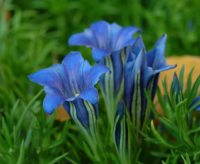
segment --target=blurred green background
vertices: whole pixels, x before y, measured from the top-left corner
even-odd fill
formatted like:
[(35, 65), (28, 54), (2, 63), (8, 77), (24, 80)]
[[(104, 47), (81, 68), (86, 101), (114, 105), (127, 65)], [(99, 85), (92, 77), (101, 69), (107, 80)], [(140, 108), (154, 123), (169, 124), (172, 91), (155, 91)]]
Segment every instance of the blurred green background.
[[(4, 104), (9, 103), (10, 99), (14, 99), (17, 97), (27, 100), (30, 92), (29, 88), (31, 84), (27, 80), (27, 75), (41, 68), (46, 67), (55, 62), (59, 61), (71, 50), (81, 50), (85, 57), (92, 61), (90, 51), (76, 47), (68, 47), (67, 42), (68, 38), (74, 33), (82, 31), (94, 21), (102, 20), (106, 20), (110, 22), (116, 22), (124, 26), (133, 25), (139, 27), (143, 30), (143, 36), (147, 49), (152, 48), (155, 42), (163, 33), (167, 33), (168, 37), (167, 48), (167, 55), (180, 55), (187, 54), (198, 55), (200, 49), (199, 45), (200, 31), (200, 21), (199, 17), (200, 5), (200, 0), (164, 0), (160, 1), (154, 0), (115, 0), (109, 1), (101, 0), (94, 0), (90, 1), (86, 0), (28, 0), (0, 0), (0, 88), (0, 104)], [(5, 95), (9, 98), (4, 99)]]
[[(2, 158), (1, 155), (4, 151), (9, 152), (8, 159), (10, 154), (13, 160), (18, 157), (18, 153), (23, 150), (20, 146), (24, 146), (23, 142), (29, 143), (30, 137), (38, 144), (26, 145), (30, 156), (34, 156), (41, 153), (43, 158), (37, 161), (41, 161), (47, 158), (53, 158), (59, 154), (63, 153), (67, 146), (65, 143), (65, 148), (59, 146), (66, 138), (59, 139), (59, 144), (54, 147), (49, 143), (59, 136), (52, 137), (52, 133), (46, 131), (51, 129), (52, 124), (49, 125), (47, 120), (37, 113), (43, 112), (42, 103), (43, 94), (40, 99), (32, 104), (28, 104), (33, 97), (41, 88), (28, 81), (27, 75), (39, 69), (49, 66), (53, 63), (60, 61), (70, 50), (81, 50), (86, 58), (92, 61), (89, 50), (76, 47), (69, 47), (66, 43), (71, 34), (82, 31), (94, 21), (105, 20), (109, 22), (116, 22), (121, 25), (126, 26), (134, 25), (143, 29), (143, 36), (147, 49), (150, 49), (158, 38), (164, 33), (168, 33), (167, 51), (167, 55), (180, 55), (187, 54), (196, 55), (200, 54), (200, 17), (199, 19), (200, 4), (199, 0), (138, 0), (112, 0), (108, 1), (104, 0), (8, 0), (0, 0), (0, 114), (1, 130), (4, 125), (4, 129), (0, 133), (0, 163)], [(15, 125), (23, 111), (30, 108), (30, 110), (21, 121), (20, 126), (22, 126), (20, 131), (17, 131), (18, 137), (16, 142), (12, 144), (13, 140)], [(10, 135), (10, 141), (5, 140), (5, 134)], [(52, 146), (51, 149), (41, 149), (45, 147)], [(7, 118), (12, 114), (12, 120)], [(36, 132), (38, 137), (33, 139)], [(41, 137), (48, 135), (48, 139)], [(35, 124), (39, 128), (35, 130)], [(15, 143), (18, 147), (12, 147)], [(42, 122), (44, 125), (38, 126)], [(41, 132), (41, 126), (43, 127)]]

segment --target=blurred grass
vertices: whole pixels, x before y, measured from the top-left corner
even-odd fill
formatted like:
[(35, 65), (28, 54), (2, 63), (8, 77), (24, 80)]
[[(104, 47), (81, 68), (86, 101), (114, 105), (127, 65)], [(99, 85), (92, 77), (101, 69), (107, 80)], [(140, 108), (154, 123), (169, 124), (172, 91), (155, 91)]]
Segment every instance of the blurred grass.
[(35, 0), (27, 1), (23, 0), (19, 1), (15, 0), (14, 3), (18, 8), (24, 12), (34, 12), (35, 21), (40, 24), (44, 24), (48, 30), (54, 31), (62, 42), (65, 43), (69, 36), (74, 33), (80, 31), (89, 26), (92, 22), (103, 19), (112, 22), (116, 22), (122, 25), (134, 25), (143, 29), (144, 37), (148, 47), (151, 47), (154, 42), (162, 33), (166, 32), (169, 37), (168, 46), (169, 54), (185, 54), (183, 53), (195, 54), (199, 54), (198, 39), (200, 35), (199, 29), (200, 27), (200, 20), (198, 16), (200, 7), (200, 2), (197, 0), (177, 0), (176, 2), (172, 0), (164, 0), (160, 1), (154, 0), (124, 0), (122, 3), (120, 0), (108, 1), (92, 0), (94, 1), (83, 0), (79, 1), (69, 0), (56, 0), (58, 1), (50, 0)]
[[(52, 144), (54, 140), (65, 133), (60, 131), (53, 123), (49, 125), (42, 108), (41, 102), (35, 101), (26, 113), (20, 129), (15, 133), (15, 123), (19, 121), (22, 113), (26, 108), (31, 99), (36, 95), (40, 88), (28, 81), (27, 75), (37, 70), (48, 66), (60, 60), (71, 50), (81, 50), (85, 57), (92, 62), (90, 51), (76, 47), (67, 47), (67, 41), (70, 35), (81, 31), (95, 21), (104, 19), (110, 22), (116, 22), (124, 26), (133, 25), (137, 26), (143, 29), (143, 37), (148, 49), (152, 47), (157, 38), (164, 33), (168, 33), (167, 54), (171, 55), (194, 54), (200, 54), (199, 40), (200, 36), (200, 23), (199, 14), (200, 4), (199, 0), (165, 0), (161, 1), (153, 0), (115, 0), (111, 1), (101, 0), (80, 0), (19, 0), (0, 0), (0, 127), (4, 129), (0, 134), (0, 163), (5, 163), (1, 159), (3, 154), (7, 153), (6, 159), (15, 161), (23, 159), (24, 154), (22, 147), (27, 146), (27, 137), (30, 136), (33, 143), (25, 149), (26, 151), (24, 161), (38, 156), (37, 161), (45, 163), (45, 159), (49, 162), (64, 153), (73, 146), (72, 144), (77, 142), (76, 147), (79, 141), (69, 142), (64, 141), (65, 138), (60, 141), (63, 145), (56, 147), (49, 152), (48, 148), (42, 153), (37, 153), (40, 146), (44, 147)], [(70, 151), (77, 160), (85, 157), (79, 157), (74, 149)], [(16, 111), (11, 120), (10, 116), (14, 107)], [(65, 125), (58, 123), (63, 129)], [(35, 115), (32, 111), (38, 110)], [(43, 95), (39, 97), (42, 102)], [(5, 138), (11, 139), (5, 142)], [(17, 138), (16, 143), (13, 140)], [(21, 154), (20, 159), (17, 157)], [(43, 127), (42, 129), (39, 124)]]
[[(183, 0), (179, 1), (167, 0), (160, 1), (152, 0), (136, 0), (132, 1), (124, 0), (123, 3), (119, 0), (111, 1), (100, 1), (96, 0), (90, 1), (84, 0), (80, 1), (72, 0), (32, 0), (28, 1), (24, 0), (16, 1), (18, 0), (0, 0), (0, 84), (0, 104), (5, 105), (12, 104), (16, 97), (27, 101), (32, 95), (34, 87), (27, 79), (27, 75), (34, 71), (48, 66), (54, 62), (58, 61), (71, 50), (81, 50), (86, 58), (92, 61), (89, 50), (76, 47), (67, 47), (67, 41), (70, 35), (80, 31), (89, 26), (92, 22), (103, 19), (112, 22), (116, 22), (123, 25), (134, 25), (143, 29), (143, 37), (148, 49), (152, 47), (155, 42), (164, 31), (168, 34), (167, 53), (172, 55), (193, 54), (199, 54), (200, 22), (198, 15), (200, 4), (199, 0)], [(3, 97), (7, 97), (6, 101)]]

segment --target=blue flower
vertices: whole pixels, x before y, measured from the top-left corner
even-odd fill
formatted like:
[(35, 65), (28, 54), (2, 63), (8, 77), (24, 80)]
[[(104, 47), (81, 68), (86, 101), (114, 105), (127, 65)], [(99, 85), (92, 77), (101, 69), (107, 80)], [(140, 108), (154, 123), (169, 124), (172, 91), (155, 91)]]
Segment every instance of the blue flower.
[(108, 68), (102, 65), (98, 64), (92, 67), (86, 60), (84, 60), (79, 52), (70, 52), (64, 59), (61, 64), (56, 64), (48, 68), (43, 69), (33, 74), (29, 75), (29, 79), (34, 82), (38, 84), (43, 86), (46, 93), (43, 104), (45, 111), (50, 114), (60, 105), (64, 105), (70, 114), (71, 114), (70, 108), (73, 104), (76, 110), (77, 117), (84, 126), (88, 127), (89, 124), (88, 119), (88, 112), (85, 106), (85, 101), (90, 103), (93, 107), (97, 116), (98, 93), (94, 86), (98, 81), (101, 75), (107, 72)]
[(113, 127), (115, 112), (116, 114), (116, 108), (119, 100), (123, 92), (123, 67), (125, 55), (124, 50), (126, 47), (132, 45), (135, 41), (133, 34), (140, 31), (140, 29), (133, 27), (122, 27), (115, 23), (110, 24), (105, 21), (100, 21), (91, 25), (90, 28), (86, 29), (84, 32), (72, 35), (69, 41), (69, 45), (81, 45), (92, 48), (92, 53), (94, 60), (98, 63), (104, 64), (110, 69), (110, 73), (102, 77), (100, 81), (101, 88), (106, 105), (107, 109), (108, 107), (107, 113), (111, 127)]
[(153, 49), (148, 52), (147, 53), (147, 63), (148, 67), (152, 68), (153, 72), (150, 76), (149, 78), (153, 79), (152, 80), (153, 85), (152, 92), (152, 99), (154, 98), (156, 91), (159, 75), (160, 72), (166, 71), (172, 69), (176, 67), (176, 65), (167, 65), (165, 57), (165, 52), (167, 36), (168, 35), (164, 34), (158, 39)]
[[(133, 45), (126, 48), (125, 53), (124, 71), (124, 93), (123, 100), (126, 104), (124, 105), (120, 102), (117, 107), (115, 122), (115, 142), (119, 151), (120, 152), (128, 148), (129, 142), (126, 146), (126, 141), (131, 141), (127, 139), (126, 124), (127, 119), (127, 126), (131, 126), (129, 128), (133, 125), (134, 129), (131, 130), (135, 131), (134, 135), (136, 135), (141, 129), (144, 124), (145, 117), (149, 118), (150, 114), (146, 112), (147, 104), (147, 99), (145, 95), (145, 91), (148, 91), (151, 95), (150, 94), (152, 101), (154, 98), (156, 89), (159, 75), (160, 72), (170, 69), (174, 68), (176, 66), (168, 66), (166, 63), (164, 54), (165, 52), (166, 35), (163, 35), (156, 43), (154, 48), (147, 53), (141, 36), (139, 36)], [(127, 108), (130, 120), (125, 118), (124, 112)], [(121, 144), (124, 147), (120, 147)], [(122, 120), (125, 119), (125, 121)]]
[(166, 44), (167, 36), (166, 34), (165, 34), (161, 36), (157, 41), (154, 48), (148, 52), (147, 53), (147, 60), (148, 66), (152, 68), (154, 70), (154, 74), (159, 73), (166, 70), (174, 68), (174, 66), (171, 66), (166, 64), (165, 53)]
[(126, 53), (127, 57), (124, 66), (124, 72), (125, 86), (124, 84), (125, 92), (125, 101), (128, 109), (133, 115), (135, 110), (141, 110), (140, 114), (143, 118), (145, 114), (146, 106), (147, 101), (145, 97), (145, 90), (150, 91), (152, 99), (154, 98), (157, 86), (158, 79), (159, 75), (160, 72), (171, 69), (175, 67), (175, 65), (171, 66), (170, 66), (166, 64), (165, 55), (165, 51), (166, 35), (163, 35), (156, 43), (154, 48), (150, 51), (146, 52), (144, 44), (141, 36), (136, 40), (135, 44), (131, 47), (127, 48)]
[(69, 45), (83, 45), (92, 48), (92, 52), (94, 60), (98, 62), (102, 60), (105, 56), (107, 56), (116, 51), (118, 51), (125, 47), (129, 45), (132, 45), (134, 41), (133, 36), (134, 33), (140, 31), (138, 28), (134, 27), (127, 27), (123, 28), (117, 24), (115, 23), (109, 24), (108, 22), (104, 21), (98, 21), (90, 26), (90, 28), (86, 29), (84, 32), (72, 35), (69, 40)]
[(200, 96), (198, 96), (198, 97), (194, 99), (191, 105), (191, 107), (196, 106), (195, 109), (195, 110), (200, 111)]

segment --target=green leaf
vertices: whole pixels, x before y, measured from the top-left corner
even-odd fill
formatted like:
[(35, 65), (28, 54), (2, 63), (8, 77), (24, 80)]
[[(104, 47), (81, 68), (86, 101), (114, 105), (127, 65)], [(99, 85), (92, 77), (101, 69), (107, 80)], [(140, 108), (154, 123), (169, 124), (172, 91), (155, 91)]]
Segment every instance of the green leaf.
[(69, 153), (65, 153), (57, 157), (53, 160), (48, 163), (49, 164), (55, 164), (56, 163), (67, 156), (68, 154)]
[(24, 162), (25, 154), (24, 141), (22, 140), (20, 148), (19, 157), (17, 161), (17, 164), (23, 164)]
[(191, 163), (188, 153), (186, 153), (185, 158), (182, 154), (181, 156), (183, 160), (184, 164), (191, 164)]
[(179, 78), (180, 86), (183, 90), (184, 86), (184, 82), (183, 84), (184, 80), (184, 75), (185, 69), (185, 65), (183, 65), (179, 74)]
[(160, 143), (161, 144), (166, 147), (169, 148), (171, 148), (174, 149), (178, 147), (174, 145), (169, 143), (163, 138), (161, 136), (155, 128), (153, 121), (151, 121), (151, 129), (153, 133), (156, 138)]
[(188, 76), (187, 83), (186, 87), (185, 96), (189, 96), (190, 91), (191, 93), (192, 85), (192, 77), (194, 69), (194, 66), (190, 71)]
[(18, 122), (17, 121), (16, 130), (18, 131), (22, 123), (27, 112), (35, 100), (40, 96), (43, 91), (42, 89), (39, 93), (38, 91), (38, 93), (28, 104), (21, 115), (21, 116)]

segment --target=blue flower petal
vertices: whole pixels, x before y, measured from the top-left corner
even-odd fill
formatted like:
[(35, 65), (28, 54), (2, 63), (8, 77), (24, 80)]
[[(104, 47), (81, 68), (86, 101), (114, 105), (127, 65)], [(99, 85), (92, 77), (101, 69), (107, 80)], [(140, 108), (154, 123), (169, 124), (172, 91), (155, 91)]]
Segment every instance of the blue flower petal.
[(72, 35), (69, 40), (68, 43), (70, 45), (82, 45), (91, 46), (95, 43), (93, 43), (93, 39), (91, 35), (92, 35), (91, 31), (89, 30), (85, 30), (85, 31), (84, 33), (80, 33)]
[(49, 114), (50, 114), (58, 107), (64, 103), (64, 99), (61, 95), (56, 93), (55, 91), (48, 87), (45, 87), (46, 96), (45, 97), (43, 102), (43, 106), (46, 113), (47, 112)]
[(82, 98), (82, 99), (87, 101), (91, 103), (91, 104), (95, 104), (98, 103), (98, 90), (97, 92), (96, 88), (92, 87), (94, 88), (88, 88), (82, 91), (81, 94), (78, 94), (73, 97), (72, 97), (65, 99), (66, 101), (71, 102), (78, 98)]
[(64, 71), (61, 65), (57, 64), (55, 64), (49, 68), (43, 69), (32, 74), (28, 76), (29, 80), (43, 86), (47, 86), (50, 87), (61, 94), (62, 94), (63, 90), (65, 90), (64, 87), (62, 80), (60, 77), (64, 72)]
[(166, 65), (165, 54), (165, 47), (166, 43), (167, 35), (163, 35), (157, 42), (156, 41), (155, 48), (147, 53), (147, 56), (148, 66), (152, 67), (154, 69), (159, 69)]
[(172, 65), (168, 66), (166, 63), (165, 54), (165, 48), (167, 36), (165, 33), (164, 35), (160, 37), (162, 38), (159, 38), (155, 45), (155, 48), (147, 53), (147, 62), (149, 67), (152, 67), (153, 71), (154, 69), (154, 74), (160, 73), (160, 72), (175, 68), (176, 66), (177, 65)]
[(109, 53), (108, 51), (97, 48), (92, 48), (92, 54), (93, 58), (96, 62), (100, 62), (103, 58), (109, 55), (110, 55), (110, 51)]
[[(157, 47), (159, 47), (163, 50), (161, 51), (165, 50), (165, 47), (167, 38), (167, 34), (163, 34), (157, 41), (155, 45)], [(163, 53), (164, 53), (164, 52), (163, 51)]]
[(143, 49), (144, 52), (146, 52), (144, 44), (141, 36), (139, 36), (135, 41), (134, 45), (132, 46), (127, 47), (126, 50), (127, 57), (126, 58), (126, 63), (131, 62), (131, 63), (135, 62), (135, 61), (137, 57), (140, 53), (141, 50)]
[(84, 60), (80, 52), (76, 51), (72, 51), (74, 52), (71, 52), (67, 55), (65, 57), (62, 62), (62, 64), (66, 67), (67, 71), (70, 71), (75, 69), (76, 71), (76, 68), (80, 68), (79, 67), (84, 61)]
[(125, 57), (121, 55), (124, 55), (123, 52), (119, 51), (114, 51), (116, 52), (113, 52), (111, 56), (113, 67), (114, 73), (113, 71), (114, 77), (114, 86), (115, 92), (118, 92), (120, 88), (122, 79), (123, 77), (123, 61), (122, 61), (123, 59), (121, 58)]
[(89, 128), (89, 121), (88, 114), (85, 104), (84, 106), (84, 101), (82, 99), (78, 98), (79, 99), (74, 99), (76, 100), (72, 102), (74, 105), (75, 106), (78, 119), (84, 127)]
[(78, 98), (73, 101), (74, 102), (69, 102), (65, 101), (63, 105), (65, 109), (69, 113), (70, 117), (72, 117), (73, 118), (71, 114), (72, 114), (72, 110), (73, 110), (71, 105), (74, 105), (75, 109), (75, 111), (77, 119), (73, 120), (75, 121), (79, 121), (88, 131), (89, 125), (89, 117), (92, 117), (90, 116), (89, 115), (88, 110), (94, 110), (96, 118), (97, 118), (98, 112), (98, 108), (97, 104), (92, 105), (92, 107), (88, 108), (87, 102), (86, 104), (83, 99), (79, 98)]
[(71, 36), (69, 40), (69, 44), (72, 45), (84, 45), (92, 48), (92, 52), (94, 60), (98, 62), (106, 56), (111, 54), (113, 52), (118, 51), (123, 48), (134, 43), (135, 39), (133, 38), (133, 34), (141, 30), (135, 27), (127, 27), (123, 28), (117, 24), (115, 23), (109, 24), (108, 22), (104, 21), (99, 21), (94, 23), (89, 27), (91, 28), (86, 29), (83, 33), (79, 33)]
[(90, 47), (94, 47), (99, 48), (105, 50), (108, 43), (109, 45), (109, 24), (107, 22), (103, 21), (99, 21), (99, 22), (94, 23), (89, 27), (91, 28), (87, 29), (82, 33), (75, 34), (70, 37), (69, 42), (68, 40), (69, 45), (84, 45)]
[(110, 30), (109, 26), (110, 26), (107, 22), (103, 21), (99, 21), (97, 22), (92, 24), (91, 27), (92, 32), (94, 36), (92, 36), (96, 39), (97, 43), (97, 48), (99, 48), (103, 50), (106, 50), (110, 42), (110, 33), (109, 28)]
[(130, 45), (132, 45), (133, 44), (135, 40), (133, 38), (133, 34), (140, 31), (138, 28), (134, 27), (125, 27), (127, 28), (122, 28), (119, 33), (117, 39), (115, 46), (115, 50), (114, 48), (115, 51), (119, 50), (124, 47)]
[(60, 69), (60, 65), (56, 64), (51, 67), (44, 69), (43, 69), (32, 74), (28, 76), (29, 80), (31, 80), (31, 81), (39, 84), (40, 85), (49, 85), (53, 87), (60, 86), (61, 84), (61, 82), (58, 75), (59, 71), (58, 70)]
[(114, 48), (116, 46), (116, 42), (118, 38), (118, 34), (122, 28), (122, 27), (117, 24), (118, 23), (113, 23), (110, 25), (110, 29), (111, 41), (111, 48)]
[(85, 90), (81, 93), (80, 97), (85, 100), (86, 100), (92, 104), (97, 104), (98, 102), (98, 90), (97, 92), (96, 88), (90, 88)]
[(176, 67), (178, 65), (165, 65), (165, 66), (161, 68), (154, 71), (154, 74), (158, 74), (158, 73), (172, 69)]
[(141, 34), (136, 40), (133, 46), (133, 50), (135, 54), (139, 54), (141, 50), (142, 48), (146, 54), (146, 51), (144, 43)]
[(142, 63), (143, 65), (145, 61), (145, 56), (144, 49), (142, 49), (138, 55), (135, 61), (135, 63), (134, 67), (135, 73), (139, 73), (137, 72), (140, 71), (142, 67)]
[(84, 61), (84, 60), (79, 52), (73, 52), (68, 55), (65, 58), (62, 63), (63, 64), (65, 68), (66, 76), (68, 76), (68, 81), (66, 81), (66, 84), (71, 87), (70, 88), (73, 96), (70, 96), (65, 99), (68, 101), (72, 101), (83, 92), (83, 91), (92, 87), (96, 84), (99, 79), (101, 75), (108, 71), (108, 68), (104, 66), (99, 64), (95, 66), (91, 67), (87, 61)]
[(142, 78), (142, 84), (143, 86), (141, 87), (147, 87), (149, 83), (149, 82), (153, 75), (155, 75), (155, 74), (152, 68), (147, 66), (144, 68), (143, 69), (143, 74), (141, 78)]
[[(191, 106), (192, 106), (197, 105), (197, 106), (196, 106), (195, 110), (200, 111), (200, 102), (200, 96), (196, 98), (195, 98), (192, 103)], [(198, 104), (199, 104), (198, 106), (197, 103)]]
[(115, 142), (118, 148), (119, 148), (121, 135), (122, 130), (126, 130), (125, 129), (121, 129), (121, 126), (122, 120), (125, 115), (125, 106), (123, 102), (124, 101), (120, 101), (117, 106), (117, 109), (115, 119), (119, 118), (118, 119), (116, 122), (115, 127)]
[(76, 97), (76, 95), (71, 97), (66, 98), (65, 101), (71, 102), (74, 101), (78, 96), (79, 98), (79, 94), (78, 93)]
[(89, 87), (93, 86), (97, 83), (99, 79), (104, 73), (109, 72), (109, 68), (103, 65), (99, 64), (98, 64), (94, 66), (93, 66), (88, 74), (87, 73), (86, 79), (88, 79), (87, 86)]
[[(83, 77), (83, 72), (84, 68), (85, 68), (89, 69), (87, 63), (85, 64), (85, 62), (83, 58), (80, 53), (81, 52), (71, 52), (66, 56), (62, 62), (63, 68), (64, 66), (66, 80), (64, 81), (66, 88), (68, 88), (71, 90), (68, 90), (68, 98), (74, 97), (75, 95), (80, 94), (81, 90), (82, 89), (84, 84), (82, 83), (84, 82)], [(84, 65), (87, 66), (88, 67), (84, 67)], [(83, 80), (80, 80), (81, 79)]]
[(132, 61), (127, 62), (125, 65), (125, 91), (126, 103), (128, 107), (129, 110), (131, 102), (132, 95), (134, 91), (133, 90), (134, 88), (135, 78), (137, 74), (137, 73), (141, 73), (144, 60), (145, 57), (144, 50), (142, 49), (137, 57), (137, 58)]

